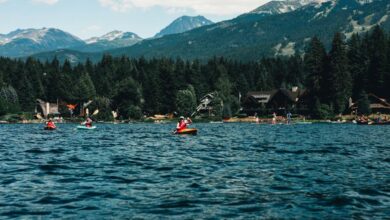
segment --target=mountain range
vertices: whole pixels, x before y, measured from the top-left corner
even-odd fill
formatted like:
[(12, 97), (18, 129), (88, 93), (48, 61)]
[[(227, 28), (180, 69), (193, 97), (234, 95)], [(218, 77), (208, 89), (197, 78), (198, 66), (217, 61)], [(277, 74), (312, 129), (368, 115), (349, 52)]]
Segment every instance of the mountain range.
[[(183, 17), (178, 19), (151, 39), (142, 39), (133, 33), (113, 32), (100, 38), (93, 38), (83, 42), (74, 37), (74, 44), (80, 44), (75, 46), (65, 45), (55, 47), (53, 51), (47, 50), (33, 56), (40, 59), (49, 59), (56, 56), (60, 59), (69, 59), (74, 62), (83, 61), (88, 57), (96, 61), (100, 59), (103, 53), (108, 53), (114, 56), (126, 55), (132, 57), (181, 57), (187, 59), (207, 59), (213, 56), (223, 56), (229, 58), (243, 60), (251, 60), (258, 59), (264, 56), (288, 56), (296, 54), (302, 54), (306, 45), (313, 36), (319, 37), (328, 47), (335, 32), (341, 32), (348, 38), (354, 33), (363, 33), (368, 31), (376, 25), (381, 25), (385, 30), (390, 30), (390, 2), (386, 0), (286, 0), (282, 1), (272, 1), (254, 10), (230, 20), (214, 23), (208, 22), (200, 16), (191, 18)], [(126, 36), (132, 39), (123, 44), (108, 45), (111, 39), (122, 39), (115, 36)], [(3, 47), (8, 44), (0, 45), (0, 55), (3, 55)], [(5, 37), (0, 35), (0, 42), (4, 42)], [(100, 49), (90, 49), (95, 47)]]
[[(23, 57), (43, 52), (54, 51), (63, 51), (66, 49), (72, 50), (74, 52), (84, 52), (89, 53), (96, 52), (100, 52), (112, 49), (131, 46), (143, 40), (141, 37), (136, 34), (131, 32), (113, 31), (99, 37), (94, 37), (84, 41), (77, 37), (71, 34), (55, 28), (44, 28), (40, 29), (19, 29), (8, 34), (0, 34), (0, 56), (13, 57)], [(162, 30), (156, 37), (162, 37), (166, 35), (180, 33), (191, 30), (195, 28), (213, 23), (202, 16), (191, 17), (189, 16), (184, 16), (179, 18)]]
[(9, 33), (5, 35), (0, 35), (0, 56), (17, 57), (24, 56), (40, 52), (54, 50), (62, 48), (78, 47), (84, 45), (84, 41), (83, 41), (77, 37), (58, 29), (50, 28), (44, 28), (40, 29), (19, 29)]

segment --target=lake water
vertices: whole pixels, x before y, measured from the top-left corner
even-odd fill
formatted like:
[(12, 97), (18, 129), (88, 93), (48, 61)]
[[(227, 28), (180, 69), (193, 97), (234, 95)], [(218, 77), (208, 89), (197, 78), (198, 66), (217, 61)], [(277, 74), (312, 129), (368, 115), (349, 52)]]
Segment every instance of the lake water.
[(251, 219), (255, 218), (340, 219), (383, 219), (390, 217), (390, 126), (326, 125), (276, 125), (236, 124), (194, 124), (199, 130), (198, 136), (175, 136), (170, 133), (175, 124), (156, 125), (152, 124), (109, 125), (98, 124), (96, 131), (75, 131), (75, 124), (59, 125), (59, 130), (52, 132), (42, 130), (42, 125), (0, 125), (0, 218), (8, 218), (125, 219), (133, 218), (146, 219), (197, 219), (201, 218), (216, 219), (230, 218)]

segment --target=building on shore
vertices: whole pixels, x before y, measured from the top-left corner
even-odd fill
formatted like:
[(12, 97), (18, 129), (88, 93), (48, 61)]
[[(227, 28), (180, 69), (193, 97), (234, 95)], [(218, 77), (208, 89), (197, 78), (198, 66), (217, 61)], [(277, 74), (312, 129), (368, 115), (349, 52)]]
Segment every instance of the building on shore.
[(289, 111), (296, 113), (303, 113), (306, 111), (305, 102), (306, 91), (301, 89), (297, 87), (293, 87), (291, 90), (287, 89), (277, 89), (269, 91), (256, 91), (248, 92), (242, 104), (242, 112), (249, 116), (257, 114), (260, 115), (266, 115), (271, 114), (275, 112), (279, 115), (285, 115)]
[[(382, 98), (379, 97), (374, 94), (370, 93), (371, 94), (368, 94), (369, 107), (372, 113), (375, 113), (390, 114), (390, 104), (386, 99)], [(358, 109), (359, 101), (355, 101), (357, 102), (352, 102), (350, 105), (350, 111), (353, 112), (357, 112)]]

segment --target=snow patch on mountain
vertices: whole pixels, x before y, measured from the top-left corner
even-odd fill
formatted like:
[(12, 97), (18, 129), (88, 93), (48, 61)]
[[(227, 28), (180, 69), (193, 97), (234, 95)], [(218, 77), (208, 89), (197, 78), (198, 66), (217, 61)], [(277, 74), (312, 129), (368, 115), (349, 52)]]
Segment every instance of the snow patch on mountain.
[(116, 31), (112, 31), (100, 37), (95, 37), (88, 39), (85, 41), (87, 44), (91, 44), (103, 41), (113, 41), (126, 38), (127, 39), (141, 39), (140, 37), (133, 33), (129, 32)]
[(365, 4), (369, 4), (373, 2), (375, 0), (356, 0), (357, 2), (363, 5)]
[(374, 26), (379, 25), (380, 25), (385, 22), (389, 19), (389, 15), (385, 15), (378, 20), (377, 22), (373, 21), (375, 14), (373, 14), (366, 16), (364, 19), (364, 23), (360, 23), (357, 21), (350, 18), (350, 26), (349, 30), (351, 31), (345, 31), (343, 32), (346, 37), (349, 38), (354, 34), (367, 32), (367, 31), (372, 29)]
[(295, 45), (297, 44), (294, 42), (288, 42), (284, 47), (282, 43), (277, 44), (274, 48), (275, 54), (273, 55), (278, 56), (292, 56), (296, 54)]
[(274, 0), (276, 1), (271, 1), (265, 4), (250, 12), (248, 13), (251, 14), (269, 14), (267, 15), (281, 14), (291, 12), (296, 10), (304, 6), (311, 4), (319, 5), (323, 3), (332, 0)]

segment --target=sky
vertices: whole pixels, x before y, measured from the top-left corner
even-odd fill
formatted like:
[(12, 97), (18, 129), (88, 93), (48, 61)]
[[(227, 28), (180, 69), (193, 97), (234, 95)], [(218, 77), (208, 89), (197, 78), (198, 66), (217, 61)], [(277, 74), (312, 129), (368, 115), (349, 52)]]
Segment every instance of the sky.
[(152, 37), (178, 17), (185, 15), (193, 16), (202, 15), (215, 22), (230, 19), (254, 9), (271, 0), (0, 0), (0, 34), (6, 34), (16, 29), (35, 28), (58, 28), (74, 35), (82, 39), (87, 39), (91, 37), (100, 36), (114, 30), (133, 32), (144, 38)]

